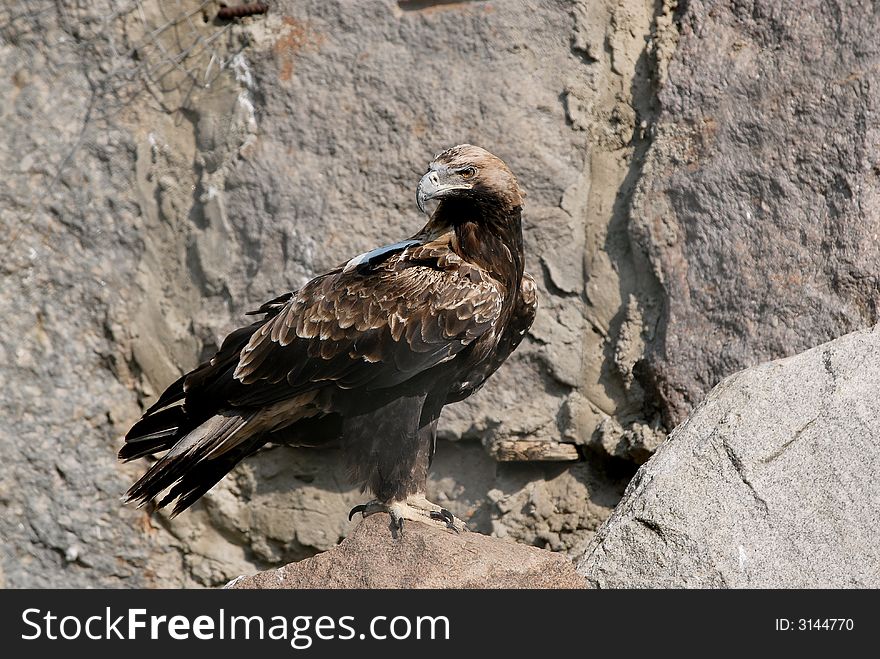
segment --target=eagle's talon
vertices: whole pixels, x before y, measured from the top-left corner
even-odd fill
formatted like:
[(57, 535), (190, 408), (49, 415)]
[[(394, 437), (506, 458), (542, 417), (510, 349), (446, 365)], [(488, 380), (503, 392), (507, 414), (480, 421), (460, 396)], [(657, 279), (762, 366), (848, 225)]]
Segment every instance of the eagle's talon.
[(350, 510), (348, 517), (349, 521), (351, 521), (354, 515), (360, 512), (363, 514), (366, 509), (366, 504), (357, 505)]
[(390, 516), (391, 518), (389, 526), (392, 534), (392, 538), (397, 539), (402, 538), (403, 534), (404, 518), (390, 511)]
[(438, 511), (431, 511), (430, 514), (431, 519), (444, 522), (448, 525), (454, 521), (454, 516), (448, 509), (442, 508)]
[(442, 508), (438, 511), (430, 511), (430, 519), (445, 523), (446, 527), (458, 533), (462, 530), (468, 530), (466, 525), (461, 521), (461, 530), (456, 524), (456, 518), (448, 509)]

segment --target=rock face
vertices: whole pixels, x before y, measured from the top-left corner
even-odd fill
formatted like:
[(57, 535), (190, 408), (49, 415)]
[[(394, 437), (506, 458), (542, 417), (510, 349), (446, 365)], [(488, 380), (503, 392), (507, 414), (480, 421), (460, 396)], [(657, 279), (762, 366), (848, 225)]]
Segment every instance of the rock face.
[[(216, 5), (198, 0), (85, 3), (63, 0), (53, 3), (0, 2), (0, 113), (2, 117), (0, 209), (0, 314), (5, 324), (0, 353), (0, 414), (0, 586), (177, 586), (221, 584), (235, 575), (279, 565), (333, 547), (350, 529), (344, 512), (360, 500), (333, 455), (274, 449), (248, 462), (217, 486), (201, 505), (174, 520), (121, 507), (118, 497), (145, 467), (115, 463), (122, 435), (164, 387), (211, 352), (226, 333), (245, 321), (244, 312), (359, 252), (414, 233), (423, 221), (414, 207), (414, 185), (436, 151), (467, 140), (484, 146), (506, 158), (528, 193), (525, 224), (529, 270), (540, 280), (541, 311), (532, 332), (511, 360), (475, 398), (444, 411), (440, 449), (429, 494), (484, 531), (578, 555), (620, 497), (634, 466), (597, 462), (498, 463), (492, 456), (575, 457), (600, 423), (613, 419), (602, 445), (615, 446), (635, 421), (658, 433), (630, 370), (640, 354), (641, 291), (626, 232), (626, 210), (634, 179), (633, 156), (647, 144), (636, 127), (653, 102), (652, 75), (646, 40), (657, 30), (654, 1), (434, 2), (278, 0), (265, 15), (229, 22), (215, 20)], [(613, 349), (623, 335), (628, 349)]]
[(386, 515), (375, 515), (362, 521), (339, 546), (311, 558), (250, 576), (239, 576), (226, 586), (232, 588), (463, 588), (586, 588), (585, 581), (576, 573), (572, 563), (559, 554), (469, 532), (456, 534), (416, 522), (406, 522), (402, 537), (392, 538)]
[(721, 378), (747, 366), (795, 353), (880, 321), (880, 240), (880, 43), (874, 36), (880, 28), (880, 12), (876, 3), (814, 0), (804, 3), (752, 0), (744, 2), (706, 2), (694, 0), (681, 12), (679, 45), (659, 97), (661, 109), (652, 143), (633, 202), (631, 233), (640, 250), (646, 255), (662, 289), (663, 311), (639, 369), (641, 383), (656, 395), (669, 428), (680, 422)]
[(756, 366), (724, 380), (637, 473), (618, 508), (597, 535), (577, 569), (595, 587), (880, 588), (880, 445), (877, 441), (880, 413), (880, 325), (872, 330), (857, 332), (793, 357)]

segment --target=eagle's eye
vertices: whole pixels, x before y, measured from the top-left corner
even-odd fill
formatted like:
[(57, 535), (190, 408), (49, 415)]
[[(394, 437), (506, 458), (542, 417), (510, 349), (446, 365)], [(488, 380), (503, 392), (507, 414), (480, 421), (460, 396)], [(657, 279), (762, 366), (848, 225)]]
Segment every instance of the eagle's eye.
[(474, 177), (477, 173), (476, 168), (472, 167), (473, 166), (469, 166), (462, 169), (458, 172), (462, 179), (470, 179)]

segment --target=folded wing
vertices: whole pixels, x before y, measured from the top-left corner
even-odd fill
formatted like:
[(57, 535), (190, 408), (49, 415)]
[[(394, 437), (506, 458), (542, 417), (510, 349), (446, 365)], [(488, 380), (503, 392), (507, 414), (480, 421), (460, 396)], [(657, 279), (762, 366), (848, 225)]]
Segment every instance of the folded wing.
[(229, 399), (236, 406), (265, 405), (330, 382), (343, 389), (364, 388), (374, 390), (395, 386), (432, 367), (449, 360), (482, 335), (495, 329), (501, 315), (503, 295), (497, 283), (470, 268), (463, 268), (447, 259), (424, 258), (424, 249), (404, 250), (379, 264), (351, 270), (339, 269), (314, 280), (290, 298), (280, 310), (253, 334), (242, 350), (233, 372), (234, 386)]

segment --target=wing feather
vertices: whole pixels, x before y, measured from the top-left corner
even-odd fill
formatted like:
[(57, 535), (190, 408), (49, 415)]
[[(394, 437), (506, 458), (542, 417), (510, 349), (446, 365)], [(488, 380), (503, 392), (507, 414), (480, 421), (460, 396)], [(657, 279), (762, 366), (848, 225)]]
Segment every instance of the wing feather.
[(415, 247), (392, 255), (371, 266), (336, 270), (315, 279), (296, 293), (258, 330), (242, 350), (233, 377), (244, 386), (238, 387), (236, 405), (261, 404), (285, 398), (327, 382), (335, 382), (343, 388), (362, 387), (377, 389), (393, 386), (451, 358), (485, 333), (496, 330), (505, 293), (497, 281), (481, 274), (472, 277), (473, 266), (461, 268), (461, 259), (436, 247), (427, 255)]

